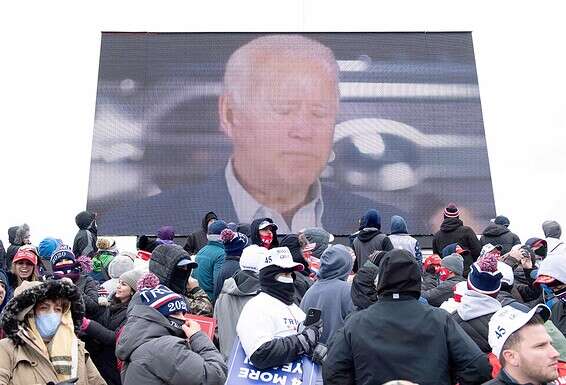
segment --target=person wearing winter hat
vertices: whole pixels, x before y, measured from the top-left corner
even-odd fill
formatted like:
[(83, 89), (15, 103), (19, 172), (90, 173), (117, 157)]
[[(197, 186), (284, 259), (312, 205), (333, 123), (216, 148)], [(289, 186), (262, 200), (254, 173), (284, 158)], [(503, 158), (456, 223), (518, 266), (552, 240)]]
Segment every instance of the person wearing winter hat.
[(404, 218), (398, 215), (393, 215), (391, 218), (391, 224), (390, 233), (388, 236), (394, 248), (399, 249), (403, 249), (408, 251), (412, 253), (415, 257), (420, 266), (422, 266), (422, 261), (423, 259), (422, 254), (418, 240), (409, 235), (406, 222)]
[(557, 253), (562, 253), (566, 252), (566, 243), (560, 240), (561, 234), (561, 227), (559, 223), (553, 220), (548, 220), (542, 223), (542, 228), (547, 242), (548, 254)]
[[(318, 269), (320, 266), (320, 260), (324, 251), (328, 248), (329, 244), (334, 240), (334, 236), (321, 228), (308, 228), (299, 232), (298, 236), (304, 258), (306, 259), (315, 274), (318, 274)], [(318, 266), (318, 268), (313, 268), (314, 266)]]
[(251, 224), (250, 227), (251, 236), (250, 239), (252, 244), (264, 247), (268, 249), (278, 247), (280, 246), (277, 234), (278, 227), (274, 223), (272, 219), (267, 217), (255, 219)]
[(298, 306), (293, 303), (294, 297), (293, 272), (303, 270), (303, 265), (294, 262), (290, 252), (286, 247), (270, 248), (267, 256), (260, 262), (259, 271), (259, 277), (261, 292), (247, 302), (242, 311), (236, 327), (237, 332), (246, 355), (253, 365), (260, 369), (270, 368), (291, 362), (305, 354), (312, 356), (321, 334), (322, 320), (308, 326), (301, 325), (307, 316)]
[(102, 385), (106, 384), (94, 365), (82, 342), (76, 337), (75, 332), (79, 330), (84, 313), (84, 306), (77, 286), (57, 279), (44, 282), (24, 282), (16, 291), (14, 297), (5, 307), (0, 320), (7, 337), (0, 341), (0, 383), (14, 385), (67, 383), (73, 379), (77, 379), (75, 383), (79, 385)]
[(155, 248), (149, 261), (149, 271), (156, 275), (159, 279), (160, 283), (168, 287), (178, 294), (184, 296), (189, 308), (190, 313), (199, 315), (210, 316), (213, 311), (212, 305), (205, 291), (196, 284), (191, 283), (189, 279), (192, 270), (198, 266), (197, 262), (192, 261), (189, 255), (181, 246), (174, 244), (162, 244)]
[[(119, 282), (115, 292), (110, 298), (110, 304), (105, 308), (103, 313), (98, 316), (96, 320), (91, 320), (85, 317), (81, 325), (81, 338), (85, 339), (89, 341), (89, 350), (92, 359), (95, 365), (103, 377), (109, 385), (121, 385), (120, 374), (119, 370), (117, 369), (115, 351), (117, 334), (120, 328), (125, 324), (127, 316), (127, 309), (132, 297), (137, 290), (138, 282), (144, 273), (142, 271), (130, 270), (122, 274), (119, 278)], [(158, 280), (156, 276), (154, 280)]]
[(221, 239), (224, 245), (225, 253), (225, 259), (220, 272), (219, 272), (214, 283), (214, 298), (218, 298), (226, 279), (231, 278), (235, 272), (239, 270), (239, 260), (242, 253), (245, 248), (250, 245), (249, 239), (245, 234), (239, 233), (228, 228), (222, 231), (221, 235)]
[(461, 305), (456, 312), (452, 316), (455, 320), (474, 341), (481, 350), (485, 353), (492, 351), (488, 341), (488, 324), (489, 320), (494, 313), (501, 308), (501, 304), (496, 298), (501, 286), (502, 273), (497, 270), (497, 254), (487, 250), (473, 265), (467, 279), (468, 288), (461, 300)]
[(221, 291), (215, 303), (214, 310), (214, 317), (217, 321), (218, 328), (219, 350), (227, 361), (233, 347), (235, 339), (237, 335), (236, 326), (242, 310), (248, 301), (259, 293), (260, 289), (259, 276), (259, 268), (260, 262), (265, 260), (268, 255), (268, 249), (255, 245), (250, 245), (244, 249), (239, 260), (239, 270), (230, 278), (225, 281)]
[(350, 313), (354, 311), (354, 306), (351, 299), (351, 285), (347, 282), (347, 278), (352, 270), (353, 265), (353, 261), (349, 251), (344, 245), (332, 245), (323, 252), (321, 258), (321, 265), (319, 273), (319, 278), (305, 294), (300, 304), (300, 308), (306, 313), (309, 308), (316, 308), (322, 310), (323, 332), (320, 338), (321, 343), (326, 344), (338, 329), (344, 325), (344, 320)]
[(353, 269), (355, 272), (364, 265), (367, 260), (369, 255), (376, 251), (388, 251), (394, 249), (393, 245), (387, 235), (381, 232), (381, 216), (377, 209), (369, 209), (364, 215), (361, 220), (360, 225), (361, 230), (353, 242), (353, 247), (356, 257)]
[(40, 275), (44, 277), (48, 277), (52, 276), (52, 267), (50, 263), (50, 258), (53, 252), (63, 243), (62, 240), (50, 237), (46, 237), (40, 242), (38, 246), (38, 253), (40, 260), (38, 266)]
[(90, 319), (95, 319), (104, 309), (100, 308), (98, 300), (99, 296), (99, 283), (87, 274), (81, 272), (81, 264), (77, 260), (70, 247), (64, 244), (59, 246), (53, 253), (51, 257), (51, 263), (53, 271), (53, 278), (57, 280), (67, 280), (75, 284), (78, 288), (83, 298), (85, 306), (85, 315)]
[(74, 255), (79, 256), (85, 255), (92, 258), (97, 251), (97, 237), (96, 214), (88, 211), (83, 211), (75, 216), (75, 222), (79, 230), (74, 239), (72, 250)]
[(110, 263), (118, 253), (115, 240), (110, 238), (98, 238), (96, 244), (98, 250), (92, 258), (92, 271), (89, 275), (101, 284), (102, 283), (110, 279), (108, 272), (108, 267)]
[[(198, 323), (192, 320), (185, 320), (184, 314), (189, 310), (187, 304), (182, 296), (162, 284), (152, 288), (143, 288), (136, 293), (128, 309), (127, 321), (118, 341), (116, 349), (116, 357), (124, 362), (122, 373), (122, 385), (173, 385), (177, 384), (196, 385), (224, 385), (227, 369), (223, 358), (207, 335), (202, 332)], [(158, 247), (166, 247), (174, 245), (162, 245)]]
[(454, 203), (450, 203), (444, 210), (444, 219), (439, 231), (434, 234), (433, 241), (433, 253), (440, 255), (445, 247), (450, 244), (456, 243), (465, 249), (469, 250), (471, 258), (469, 260), (464, 256), (464, 277), (467, 277), (471, 265), (479, 257), (481, 249), (481, 245), (474, 231), (469, 227), (464, 225), (462, 221), (459, 217), (460, 213), (457, 207)]
[(37, 273), (38, 257), (35, 247), (26, 247), (22, 246), (17, 251), (13, 259), (11, 269), (14, 279), (12, 279), (13, 290), (18, 287), (25, 281), (38, 281), (38, 271)]
[(439, 307), (447, 300), (453, 296), (453, 289), (456, 284), (466, 280), (463, 276), (463, 259), (461, 255), (455, 253), (446, 257), (441, 260), (441, 267), (439, 268), (437, 273), (440, 281), (437, 287), (422, 292), (422, 296), (426, 299), (431, 306)]
[(502, 368), (499, 373), (498, 377), (486, 383), (485, 385), (521, 385), (531, 384), (542, 385), (553, 382), (559, 377), (558, 370), (558, 361), (561, 355), (553, 346), (553, 342), (543, 323), (548, 320), (551, 312), (545, 305), (540, 304), (531, 309), (524, 305), (515, 303), (504, 307), (495, 313), (489, 322), (489, 341), (493, 354), (498, 358)]
[(199, 230), (192, 233), (188, 236), (185, 243), (184, 248), (190, 255), (195, 255), (201, 248), (205, 246), (208, 241), (207, 236), (208, 227), (213, 221), (218, 219), (217, 215), (211, 211), (204, 215), (201, 222), (201, 227)]
[(377, 286), (378, 301), (366, 309), (351, 314), (346, 320), (343, 328), (338, 330), (331, 341), (326, 359), (322, 368), (324, 383), (328, 385), (359, 384), (382, 384), (392, 379), (401, 378), (421, 385), (449, 385), (456, 382), (463, 384), (479, 384), (489, 379), (491, 369), (486, 357), (456, 323), (446, 311), (419, 302), (421, 279), (420, 269), (413, 255), (405, 250), (394, 249), (388, 252), (381, 261)]
[(488, 244), (501, 245), (502, 249), (500, 253), (505, 254), (509, 252), (513, 246), (521, 243), (520, 238), (514, 233), (509, 230), (510, 220), (504, 216), (497, 216), (484, 230), (480, 239), (481, 246)]
[(163, 226), (157, 231), (156, 238), (156, 242), (160, 244), (173, 244), (174, 242), (175, 235), (174, 228), (171, 226)]
[(109, 263), (108, 268), (108, 274), (111, 278), (104, 283), (100, 286), (105, 289), (108, 294), (109, 299), (115, 291), (117, 287), (119, 278), (122, 274), (126, 272), (134, 269), (134, 263), (135, 255), (131, 254), (127, 252), (121, 252)]
[(215, 220), (209, 225), (207, 234), (208, 242), (195, 256), (195, 260), (198, 264), (198, 267), (194, 269), (192, 274), (193, 278), (197, 279), (200, 287), (206, 292), (211, 302), (215, 301), (214, 288), (215, 282), (220, 274), (225, 258), (225, 249), (221, 234), (227, 227), (226, 223), (222, 220)]

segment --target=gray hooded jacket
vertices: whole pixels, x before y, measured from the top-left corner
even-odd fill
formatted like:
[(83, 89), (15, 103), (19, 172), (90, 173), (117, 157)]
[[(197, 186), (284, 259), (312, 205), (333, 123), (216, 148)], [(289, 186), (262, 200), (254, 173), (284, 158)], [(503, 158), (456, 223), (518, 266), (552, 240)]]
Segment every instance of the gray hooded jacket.
[(217, 320), (220, 351), (226, 360), (227, 360), (232, 350), (237, 333), (236, 328), (242, 309), (249, 300), (259, 293), (260, 286), (258, 277), (253, 275), (254, 273), (246, 271), (239, 271), (231, 278), (227, 279), (224, 283), (222, 290), (215, 304), (214, 311), (214, 316)]
[(122, 385), (221, 385), (225, 382), (227, 369), (222, 357), (210, 340), (203, 332), (197, 332), (188, 340), (174, 336), (174, 330), (165, 317), (156, 310), (144, 305), (135, 305), (128, 313), (128, 320), (118, 342), (115, 355), (126, 364), (122, 372)]
[(351, 256), (347, 249), (342, 245), (334, 245), (325, 250), (321, 258), (321, 265), (319, 273), (319, 280), (307, 291), (302, 300), (300, 306), (306, 314), (310, 307), (322, 310), (323, 330), (320, 340), (323, 343), (327, 343), (337, 330), (343, 327), (345, 318), (355, 309), (351, 297), (351, 286), (346, 280), (353, 267), (353, 261)]

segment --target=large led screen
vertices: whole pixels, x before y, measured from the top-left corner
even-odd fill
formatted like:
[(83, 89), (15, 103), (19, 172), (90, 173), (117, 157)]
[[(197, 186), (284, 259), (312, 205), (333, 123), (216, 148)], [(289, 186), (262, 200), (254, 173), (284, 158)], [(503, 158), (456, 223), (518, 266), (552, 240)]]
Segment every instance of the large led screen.
[(340, 236), (357, 230), (359, 219), (368, 208), (377, 208), (381, 214), (383, 232), (389, 232), (390, 217), (396, 213), (405, 217), (411, 234), (430, 234), (437, 230), (446, 204), (455, 201), (465, 222), (478, 230), (495, 214), (494, 202), (471, 34), (463, 33), (310, 33), (306, 34), (232, 33), (102, 33), (102, 39), (87, 209), (96, 212), (99, 233), (115, 235), (153, 234), (161, 225), (172, 225), (179, 236), (200, 229), (203, 216), (210, 210), (228, 222), (249, 223), (257, 217), (272, 217), (282, 233), (297, 232), (306, 227), (319, 226)]

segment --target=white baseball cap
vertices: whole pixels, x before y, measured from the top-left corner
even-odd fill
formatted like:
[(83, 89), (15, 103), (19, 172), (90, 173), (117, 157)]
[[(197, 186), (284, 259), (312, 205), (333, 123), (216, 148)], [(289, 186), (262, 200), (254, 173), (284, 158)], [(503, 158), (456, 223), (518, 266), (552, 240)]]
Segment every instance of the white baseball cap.
[(277, 225), (269, 221), (265, 220), (259, 224), (258, 229), (261, 230), (271, 226), (272, 227), (276, 230), (278, 229)]
[(240, 269), (254, 272), (259, 274), (259, 268), (260, 262), (264, 261), (268, 254), (268, 250), (265, 248), (254, 244), (247, 247), (243, 249), (242, 254), (239, 261)]
[(302, 264), (294, 262), (290, 250), (286, 247), (279, 247), (268, 250), (267, 254), (260, 262), (259, 266), (259, 270), (269, 266), (275, 265), (286, 269), (290, 268), (296, 271), (301, 271), (305, 268)]
[(490, 252), (496, 249), (500, 252), (502, 251), (502, 246), (500, 245), (493, 245), (490, 243), (488, 243), (483, 246), (480, 252), (480, 256), (481, 256)]
[(493, 314), (489, 322), (489, 326), (488, 341), (492, 349), (493, 354), (499, 359), (504, 344), (511, 334), (518, 330), (530, 321), (536, 314), (540, 315), (545, 322), (550, 318), (551, 312), (549, 308), (543, 304), (539, 304), (530, 310), (526, 305), (518, 303), (513, 303), (502, 308)]

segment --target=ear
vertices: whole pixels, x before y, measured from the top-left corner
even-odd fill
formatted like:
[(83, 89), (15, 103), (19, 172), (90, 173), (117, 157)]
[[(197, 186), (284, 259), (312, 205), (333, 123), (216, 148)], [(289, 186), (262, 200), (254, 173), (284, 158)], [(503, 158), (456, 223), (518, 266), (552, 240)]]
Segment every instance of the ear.
[(229, 138), (233, 138), (234, 118), (234, 105), (232, 97), (228, 94), (222, 94), (219, 98), (218, 109), (219, 121), (221, 129)]
[(505, 360), (506, 364), (514, 367), (518, 367), (520, 363), (520, 360), (519, 355), (517, 351), (511, 349), (507, 349), (502, 352), (502, 354)]

